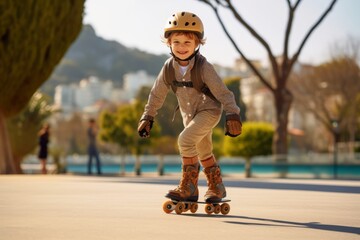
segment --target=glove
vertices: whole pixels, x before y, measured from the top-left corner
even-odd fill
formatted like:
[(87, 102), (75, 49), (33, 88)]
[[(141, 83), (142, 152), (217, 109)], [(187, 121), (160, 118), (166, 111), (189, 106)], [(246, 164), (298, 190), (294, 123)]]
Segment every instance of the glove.
[(153, 117), (148, 115), (144, 115), (139, 122), (138, 127), (138, 132), (140, 137), (144, 137), (145, 138), (150, 136), (150, 131), (152, 127), (154, 121), (152, 120), (154, 119)]
[(226, 115), (225, 131), (225, 135), (227, 135), (231, 137), (235, 137), (241, 134), (242, 130), (242, 124), (240, 118), (241, 117), (237, 114), (228, 114), (230, 115)]

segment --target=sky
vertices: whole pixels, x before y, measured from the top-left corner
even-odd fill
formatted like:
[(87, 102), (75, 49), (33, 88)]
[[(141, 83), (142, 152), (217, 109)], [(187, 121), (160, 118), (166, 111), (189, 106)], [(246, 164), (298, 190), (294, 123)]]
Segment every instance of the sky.
[[(240, 56), (223, 31), (212, 9), (205, 4), (197, 0), (86, 0), (84, 22), (93, 26), (98, 36), (108, 40), (114, 40), (128, 47), (155, 54), (169, 54), (169, 49), (162, 41), (163, 30), (168, 19), (174, 12), (187, 11), (195, 13), (203, 20), (206, 43), (200, 51), (210, 62), (230, 67), (234, 65), (234, 61)], [(329, 59), (331, 46), (339, 42), (343, 42), (350, 36), (360, 40), (360, 0), (338, 0), (331, 12), (311, 35), (301, 53), (299, 59), (301, 63), (318, 64), (324, 62)], [(288, 12), (286, 0), (234, 0), (233, 2), (240, 14), (269, 44), (274, 54), (281, 55), (283, 46), (285, 28), (287, 20)], [(329, 5), (332, 0), (303, 0), (296, 11), (293, 28), (290, 38), (290, 54), (293, 54), (308, 31)], [(252, 37), (246, 29), (240, 25), (230, 12), (222, 9), (220, 13), (231, 35), (247, 58), (266, 62), (267, 54), (264, 48), (256, 39)]]

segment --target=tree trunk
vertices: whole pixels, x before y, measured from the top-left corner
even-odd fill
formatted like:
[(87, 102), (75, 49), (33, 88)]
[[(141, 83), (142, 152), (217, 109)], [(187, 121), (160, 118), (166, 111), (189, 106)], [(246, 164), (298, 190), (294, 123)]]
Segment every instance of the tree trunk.
[(140, 176), (141, 174), (141, 162), (140, 155), (136, 155), (135, 166), (135, 172), (136, 176)]
[(251, 158), (246, 158), (245, 165), (245, 177), (247, 178), (251, 178)]
[(16, 173), (21, 174), (23, 173), (21, 166), (21, 163), (23, 159), (23, 157), (18, 157), (20, 156), (13, 155), (13, 160), (16, 172)]
[(164, 174), (164, 155), (162, 154), (160, 154), (159, 157), (158, 170), (159, 176), (163, 176)]
[(286, 160), (286, 156), (288, 152), (287, 128), (288, 122), (288, 117), (291, 106), (293, 99), (292, 95), (287, 89), (283, 88), (284, 89), (276, 90), (274, 92), (275, 101), (276, 117), (276, 125), (273, 143), (273, 153), (276, 153), (276, 159), (281, 159)]
[(292, 95), (285, 87), (279, 90), (277, 88), (274, 92), (276, 113), (276, 125), (274, 137), (273, 142), (273, 146), (274, 160), (276, 163), (277, 172), (279, 173), (279, 177), (282, 178), (288, 177), (287, 176), (288, 171), (286, 161), (287, 161), (288, 145), (287, 133), (288, 119), (289, 113), (293, 99)]
[(9, 138), (6, 127), (5, 118), (1, 110), (0, 111), (0, 174), (13, 174), (17, 173), (13, 159)]
[(355, 147), (356, 135), (357, 129), (356, 118), (351, 118), (350, 123), (348, 126), (349, 141), (348, 148), (349, 148), (348, 150), (350, 159), (355, 159)]
[(121, 155), (121, 160), (120, 167), (121, 171), (120, 169), (120, 174), (121, 176), (125, 176), (126, 174), (126, 156), (125, 152), (122, 152)]

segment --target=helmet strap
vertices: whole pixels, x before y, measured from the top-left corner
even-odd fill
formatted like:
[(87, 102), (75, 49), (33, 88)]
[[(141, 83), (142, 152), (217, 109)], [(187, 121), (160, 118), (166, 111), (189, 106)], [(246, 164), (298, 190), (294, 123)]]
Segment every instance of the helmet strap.
[(188, 61), (192, 59), (199, 51), (200, 49), (200, 45), (194, 52), (194, 53), (187, 58), (186, 59), (182, 59), (176, 56), (173, 52), (171, 46), (170, 48), (171, 52), (170, 53), (176, 60), (181, 61)]

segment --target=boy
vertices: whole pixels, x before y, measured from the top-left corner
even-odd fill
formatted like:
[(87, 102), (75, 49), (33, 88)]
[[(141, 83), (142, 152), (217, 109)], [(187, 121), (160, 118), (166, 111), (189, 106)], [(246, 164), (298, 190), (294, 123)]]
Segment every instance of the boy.
[[(240, 110), (235, 101), (233, 93), (229, 91), (215, 71), (213, 67), (199, 52), (200, 45), (204, 44), (204, 31), (201, 19), (191, 12), (177, 12), (169, 19), (164, 30), (164, 38), (171, 51), (172, 57), (168, 59), (158, 76), (151, 90), (145, 109), (138, 126), (138, 132), (141, 137), (149, 137), (155, 116), (162, 105), (170, 88), (176, 88), (176, 95), (183, 121), (184, 129), (180, 134), (178, 140), (179, 149), (182, 159), (182, 177), (178, 187), (168, 192), (166, 197), (179, 201), (198, 201), (198, 178), (200, 166), (199, 161), (204, 169), (208, 185), (208, 190), (205, 195), (205, 202), (218, 202), (227, 195), (222, 181), (220, 169), (212, 152), (212, 129), (219, 123), (223, 108), (226, 113), (226, 130), (225, 134), (234, 137), (241, 134)], [(202, 59), (201, 72), (202, 79), (208, 91), (201, 92), (195, 88), (194, 76), (191, 76), (191, 69), (196, 66), (195, 59)], [(171, 64), (175, 72), (175, 79), (170, 79), (165, 73), (166, 64)]]

